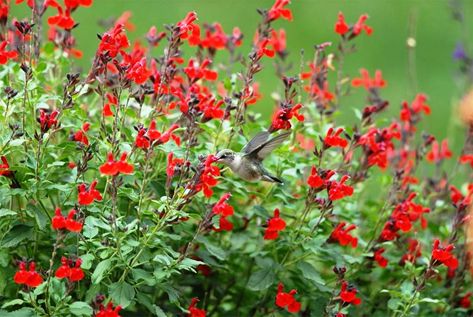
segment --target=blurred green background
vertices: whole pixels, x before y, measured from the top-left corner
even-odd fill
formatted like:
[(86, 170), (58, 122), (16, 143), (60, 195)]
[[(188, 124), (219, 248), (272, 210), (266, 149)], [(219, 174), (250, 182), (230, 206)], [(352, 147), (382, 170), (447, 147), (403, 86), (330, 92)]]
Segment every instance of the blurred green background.
[[(301, 48), (305, 51), (306, 61), (312, 58), (314, 44), (329, 41), (337, 43), (338, 38), (333, 29), (339, 10), (344, 12), (348, 23), (354, 22), (360, 14), (367, 13), (370, 17), (367, 23), (374, 28), (373, 36), (360, 36), (356, 41), (358, 52), (349, 56), (345, 64), (346, 74), (356, 76), (360, 68), (366, 68), (371, 72), (380, 68), (389, 85), (383, 92), (383, 97), (391, 102), (391, 113), (397, 115), (401, 101), (412, 99), (415, 92), (408, 78), (408, 51), (406, 42), (409, 32), (409, 20), (414, 16), (417, 45), (415, 51), (416, 58), (417, 90), (428, 95), (433, 112), (423, 125), (438, 138), (450, 137), (453, 148), (458, 150), (463, 141), (462, 127), (456, 118), (455, 104), (463, 91), (457, 73), (458, 65), (452, 58), (452, 52), (464, 34), (459, 23), (453, 21), (448, 0), (293, 0), (290, 7), (294, 16), (294, 22), (276, 21), (274, 28), (284, 27), (287, 32), (287, 46), (290, 53), (289, 58), (295, 66), (288, 75), (295, 75), (299, 68)], [(80, 26), (74, 31), (79, 48), (84, 51), (84, 58), (77, 62), (83, 67), (87, 67), (98, 43), (96, 34), (104, 32), (104, 27), (98, 24), (99, 20), (119, 16), (126, 10), (132, 11), (131, 22), (136, 25), (136, 31), (128, 33), (131, 39), (142, 38), (151, 25), (156, 25), (159, 31), (163, 30), (163, 24), (171, 24), (182, 19), (191, 9), (198, 13), (199, 23), (220, 21), (225, 31), (230, 32), (234, 26), (239, 26), (246, 37), (240, 51), (246, 56), (259, 18), (256, 8), (270, 8), (275, 0), (95, 0), (92, 8), (80, 8), (73, 15)], [(269, 61), (264, 71), (256, 75), (265, 98), (254, 106), (253, 110), (260, 111), (268, 121), (275, 105), (270, 96), (272, 91), (281, 91), (282, 85)], [(358, 90), (341, 103), (345, 109), (341, 122), (350, 122), (354, 116), (353, 108), (363, 108), (365, 95), (364, 91)], [(473, 1), (465, 0), (462, 5), (467, 27), (473, 14)], [(27, 11), (24, 4), (12, 8), (13, 15), (23, 16)], [(50, 15), (55, 11), (50, 10), (46, 15)]]

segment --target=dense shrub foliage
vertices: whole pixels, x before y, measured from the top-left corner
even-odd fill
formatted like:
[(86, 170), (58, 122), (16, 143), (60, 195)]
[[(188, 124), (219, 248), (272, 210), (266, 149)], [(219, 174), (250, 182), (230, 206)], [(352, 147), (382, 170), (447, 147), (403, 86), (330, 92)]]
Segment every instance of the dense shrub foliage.
[[(299, 68), (288, 65), (285, 30), (279, 27), (294, 20), (288, 0), (276, 0), (271, 8), (257, 11), (262, 16), (255, 35), (242, 35), (238, 28), (224, 30), (219, 23), (199, 23), (193, 11), (181, 20), (160, 30), (153, 26), (139, 42), (128, 39), (129, 14), (125, 13), (97, 38), (97, 51), (88, 68), (77, 74), (74, 59), (82, 56), (73, 36), (75, 10), (92, 10), (92, 0), (36, 1), (0, 0), (0, 83), (2, 87), (0, 147), (0, 316), (290, 316), (466, 316), (470, 314), (471, 270), (463, 226), (468, 222), (468, 209), (473, 187), (456, 176), (470, 173), (473, 165), (472, 128), (467, 128), (463, 152), (452, 153), (446, 140), (438, 140), (418, 127), (422, 119), (430, 114), (427, 96), (420, 93), (398, 106), (383, 98), (383, 89), (387, 84), (380, 70), (348, 74), (342, 69), (346, 56), (355, 52), (356, 39), (372, 34), (367, 14), (349, 23), (341, 12), (334, 20), (332, 41), (315, 45), (313, 58), (306, 51)], [(272, 96), (275, 111), (271, 122), (265, 122), (258, 110), (262, 103), (257, 78), (264, 65), (272, 65), (281, 82)], [(354, 111), (343, 99), (349, 94), (366, 94), (366, 106), (356, 111), (350, 127), (336, 123), (339, 113)], [(21, 20), (9, 16), (9, 5), (30, 6), (32, 16)], [(250, 183), (240, 169), (257, 166), (255, 180), (263, 173), (266, 178)], [(394, 118), (382, 113), (390, 106), (400, 110)], [(245, 40), (253, 43), (249, 54), (240, 47)], [(257, 139), (245, 148), (246, 157), (237, 153), (256, 135)], [(466, 114), (473, 104), (466, 99)], [(214, 62), (216, 55), (225, 63)]]

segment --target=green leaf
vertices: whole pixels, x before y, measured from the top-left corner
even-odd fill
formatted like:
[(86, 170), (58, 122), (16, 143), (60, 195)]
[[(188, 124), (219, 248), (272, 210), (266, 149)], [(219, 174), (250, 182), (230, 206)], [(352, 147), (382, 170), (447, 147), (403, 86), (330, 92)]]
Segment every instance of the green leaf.
[(207, 250), (210, 254), (214, 256), (220, 260), (224, 260), (225, 259), (227, 255), (225, 251), (221, 248), (218, 246), (211, 243), (207, 238), (203, 237), (199, 237), (197, 240), (201, 243), (204, 244)]
[(3, 304), (1, 308), (5, 308), (17, 305), (19, 305), (23, 304), (24, 301), (21, 299), (16, 299), (9, 301)]
[(158, 306), (156, 305), (154, 305), (155, 311), (156, 316), (159, 317), (167, 317), (163, 310)]
[(16, 311), (8, 312), (4, 310), (0, 310), (0, 316), (5, 317), (37, 317), (37, 315), (33, 309), (29, 308), (22, 308)]
[(318, 272), (316, 271), (312, 265), (306, 262), (300, 262), (297, 266), (297, 267), (301, 272), (303, 276), (303, 277), (316, 283), (321, 285), (325, 285), (325, 282)]
[(84, 302), (78, 301), (69, 305), (70, 312), (74, 315), (77, 316), (90, 316), (93, 314), (93, 310), (91, 306), (88, 303)]
[(250, 277), (247, 285), (251, 290), (258, 291), (264, 290), (271, 286), (272, 285), (274, 280), (275, 280), (275, 276), (273, 267), (266, 267), (261, 270), (257, 271), (254, 272)]
[(24, 225), (21, 224), (14, 227), (7, 233), (3, 239), (1, 244), (3, 248), (8, 248), (17, 246), (20, 243), (24, 240), (33, 236), (32, 228), (30, 226)]
[(92, 275), (91, 279), (93, 284), (98, 284), (103, 278), (105, 274), (110, 268), (112, 263), (111, 259), (105, 259), (98, 264)]
[(1, 210), (0, 208), (0, 218), (3, 217), (8, 216), (12, 216), (17, 214), (17, 212), (9, 209), (2, 208)]
[(136, 293), (135, 292), (134, 288), (129, 284), (125, 282), (118, 282), (111, 284), (109, 288), (109, 293), (114, 303), (123, 307), (127, 307), (131, 303), (134, 298)]
[(81, 268), (87, 270), (91, 268), (94, 258), (95, 257), (91, 254), (85, 254), (80, 257), (82, 261)]

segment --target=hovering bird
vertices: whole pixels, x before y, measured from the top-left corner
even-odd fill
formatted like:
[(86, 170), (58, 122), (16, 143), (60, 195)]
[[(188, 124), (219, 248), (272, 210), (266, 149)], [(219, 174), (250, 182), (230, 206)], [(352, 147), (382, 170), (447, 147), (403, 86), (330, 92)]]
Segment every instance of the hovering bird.
[(241, 178), (247, 181), (255, 182), (259, 180), (276, 183), (283, 184), (283, 181), (268, 172), (263, 166), (262, 161), (277, 147), (290, 135), (290, 132), (283, 133), (273, 138), (268, 140), (270, 133), (265, 131), (258, 134), (242, 148), (241, 152), (235, 152), (229, 149), (220, 150), (216, 155), (216, 163), (221, 163), (227, 166), (236, 174)]

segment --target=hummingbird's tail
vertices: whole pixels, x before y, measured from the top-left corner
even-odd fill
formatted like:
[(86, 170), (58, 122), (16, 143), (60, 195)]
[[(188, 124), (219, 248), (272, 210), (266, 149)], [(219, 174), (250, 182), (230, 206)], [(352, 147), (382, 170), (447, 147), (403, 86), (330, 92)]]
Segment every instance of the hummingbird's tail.
[(272, 175), (268, 174), (264, 174), (263, 173), (262, 180), (274, 183), (283, 184), (283, 181), (280, 179)]

